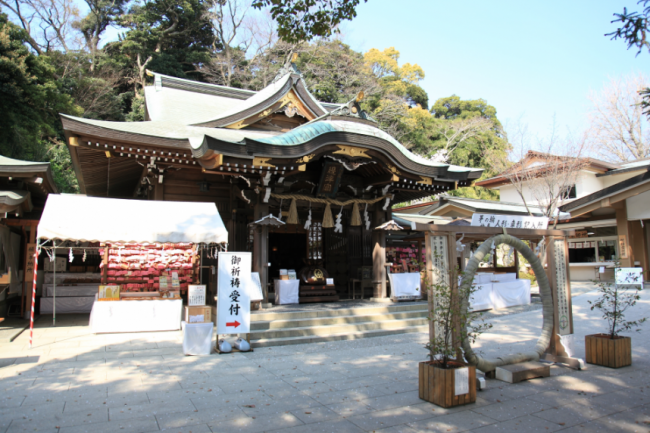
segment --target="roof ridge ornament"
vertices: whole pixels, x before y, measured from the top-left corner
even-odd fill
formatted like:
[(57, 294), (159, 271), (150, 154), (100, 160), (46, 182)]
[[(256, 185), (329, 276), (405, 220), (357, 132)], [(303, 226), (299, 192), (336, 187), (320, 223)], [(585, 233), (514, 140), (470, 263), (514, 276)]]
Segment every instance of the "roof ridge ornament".
[(377, 121), (369, 115), (366, 111), (361, 108), (360, 103), (366, 95), (362, 89), (354, 98), (340, 107), (326, 114), (326, 116), (331, 116), (335, 115), (340, 116), (347, 116), (371, 121), (377, 123)]
[(300, 73), (295, 62), (297, 61), (298, 57), (298, 53), (291, 51), (285, 63), (278, 72), (272, 82), (273, 83), (277, 82), (283, 77), (290, 73), (294, 73), (302, 77), (301, 71)]

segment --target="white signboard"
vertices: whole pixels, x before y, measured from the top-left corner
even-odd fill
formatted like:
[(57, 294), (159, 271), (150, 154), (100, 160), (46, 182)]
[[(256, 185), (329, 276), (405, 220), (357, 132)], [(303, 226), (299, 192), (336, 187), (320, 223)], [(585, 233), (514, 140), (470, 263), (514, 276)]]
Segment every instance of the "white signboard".
[(469, 370), (466, 366), (461, 368), (458, 368), (454, 370), (455, 375), (454, 380), (455, 396), (467, 394), (469, 393)]
[(218, 259), (218, 291), (217, 314), (217, 334), (237, 334), (250, 332), (250, 304), (249, 289), (253, 284), (251, 276), (251, 252), (219, 252)]
[(643, 268), (615, 268), (615, 281), (617, 285), (643, 285)]
[(260, 278), (258, 272), (252, 272), (251, 275), (253, 284), (249, 286), (249, 295), (251, 301), (259, 301), (263, 300), (263, 295)]
[(206, 305), (206, 285), (188, 285), (188, 306), (202, 306)]
[(504, 215), (482, 214), (473, 214), (471, 226), (490, 227), (499, 227), (518, 229), (547, 229), (548, 225), (548, 217), (536, 217), (516, 215)]

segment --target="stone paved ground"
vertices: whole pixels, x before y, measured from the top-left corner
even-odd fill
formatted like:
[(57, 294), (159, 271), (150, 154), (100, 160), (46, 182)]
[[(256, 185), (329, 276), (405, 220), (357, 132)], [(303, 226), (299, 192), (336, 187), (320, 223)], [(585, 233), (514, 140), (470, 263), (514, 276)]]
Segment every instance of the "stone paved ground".
[[(582, 372), (554, 366), (551, 377), (512, 385), (488, 379), (488, 389), (479, 393), (476, 404), (446, 410), (419, 400), (417, 389), (417, 363), (425, 358), (424, 333), (349, 341), (256, 349), (254, 353), (189, 357), (181, 355), (180, 332), (93, 336), (87, 329), (87, 316), (61, 318), (55, 329), (43, 317), (35, 331), (35, 347), (29, 351), (27, 331), (12, 343), (0, 343), (0, 433), (9, 432), (146, 432), (163, 430), (173, 432), (251, 432), (272, 431), (295, 432), (455, 432), (471, 430), (478, 432), (623, 432), (650, 431), (649, 329), (633, 336), (634, 366), (616, 370), (590, 366)], [(481, 337), (480, 347), (487, 356), (524, 350), (534, 346), (542, 322), (540, 309), (513, 314), (492, 316), (494, 331)], [(602, 330), (600, 319), (589, 310), (586, 300), (594, 293), (583, 293), (573, 298), (578, 356), (584, 356), (584, 335)], [(650, 311), (650, 294), (646, 294), (633, 316)]]

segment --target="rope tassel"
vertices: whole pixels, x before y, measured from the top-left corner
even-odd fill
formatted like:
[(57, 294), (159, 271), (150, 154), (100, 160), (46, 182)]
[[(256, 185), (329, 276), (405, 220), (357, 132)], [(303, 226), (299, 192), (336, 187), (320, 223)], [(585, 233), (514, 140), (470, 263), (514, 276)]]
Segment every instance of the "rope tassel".
[(331, 211), (331, 208), (329, 203), (327, 203), (324, 213), (323, 217), (322, 226), (324, 228), (332, 228), (334, 227), (334, 223)]
[(295, 198), (291, 201), (289, 213), (287, 220), (287, 224), (298, 224), (299, 220), (298, 219), (298, 214), (296, 200)]
[(350, 225), (353, 226), (361, 226), (362, 223), (358, 204), (356, 201), (353, 206), (352, 213), (351, 221)]

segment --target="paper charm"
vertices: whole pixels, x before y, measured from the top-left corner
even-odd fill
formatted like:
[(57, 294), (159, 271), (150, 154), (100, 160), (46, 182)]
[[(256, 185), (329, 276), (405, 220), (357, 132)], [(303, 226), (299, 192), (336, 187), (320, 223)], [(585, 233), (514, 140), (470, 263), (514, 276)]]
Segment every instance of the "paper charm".
[(341, 233), (342, 233), (342, 221), (341, 223), (342, 216), (342, 212), (343, 206), (341, 206), (341, 209), (339, 213), (336, 218), (335, 227), (334, 232)]
[(73, 262), (74, 258), (73, 252), (71, 247), (69, 250), (69, 261), (70, 263)]
[(84, 249), (84, 253), (83, 256), (82, 261), (85, 262), (87, 257), (87, 250)]
[(312, 219), (311, 210), (311, 205), (308, 212), (308, 217), (305, 223), (304, 228), (305, 230), (309, 230), (309, 229), (311, 225), (311, 217)]
[(368, 212), (367, 207), (368, 209), (368, 204), (366, 203), (364, 211), (364, 219), (366, 227), (366, 230), (370, 230), (370, 226), (371, 222), (370, 221)]
[(464, 251), (465, 247), (465, 245), (460, 241), (462, 241), (464, 237), (464, 233), (460, 239), (456, 241), (456, 248), (457, 252), (461, 253)]

